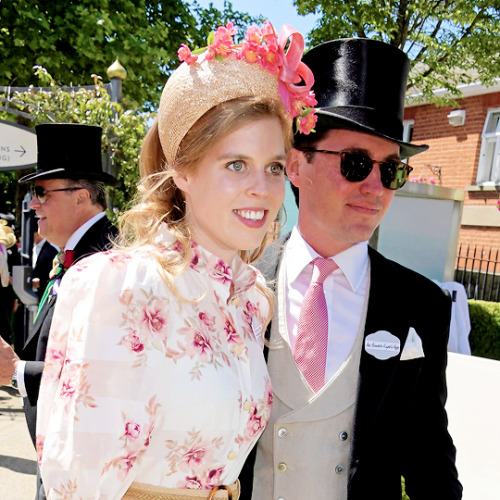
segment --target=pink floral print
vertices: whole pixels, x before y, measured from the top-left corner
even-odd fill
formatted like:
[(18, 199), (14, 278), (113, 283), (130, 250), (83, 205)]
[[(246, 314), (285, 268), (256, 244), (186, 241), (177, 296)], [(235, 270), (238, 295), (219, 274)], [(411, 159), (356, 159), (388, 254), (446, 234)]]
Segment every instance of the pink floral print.
[[(158, 275), (156, 257), (171, 251), (175, 243), (164, 226), (161, 239), (173, 245), (156, 249), (138, 250), (125, 254), (113, 251), (95, 255), (74, 265), (62, 280), (49, 339), (38, 404), (37, 452), (48, 499), (121, 498), (132, 481), (174, 488), (209, 489), (219, 484), (231, 484), (237, 479), (245, 460), (269, 419), (272, 401), (272, 392), (262, 351), (262, 339), (255, 326), (264, 322), (268, 312), (267, 302), (254, 285), (260, 277), (256, 270), (237, 259), (229, 265), (193, 243), (191, 264), (185, 272), (173, 278), (180, 290), (197, 290), (195, 300), (180, 301)], [(89, 288), (89, 274), (95, 282)]]

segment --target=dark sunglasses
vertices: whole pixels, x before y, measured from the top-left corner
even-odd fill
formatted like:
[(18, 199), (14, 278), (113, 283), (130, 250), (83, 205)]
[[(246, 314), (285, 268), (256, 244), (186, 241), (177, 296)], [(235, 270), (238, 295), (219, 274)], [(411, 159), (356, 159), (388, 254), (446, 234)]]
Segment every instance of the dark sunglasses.
[(73, 187), (57, 189), (49, 190), (45, 190), (42, 186), (36, 185), (31, 187), (31, 192), (32, 196), (37, 198), (40, 203), (43, 204), (47, 201), (47, 196), (49, 193), (63, 191), (74, 191), (84, 189), (86, 188), (81, 187)]
[(381, 182), (384, 187), (391, 190), (395, 190), (399, 189), (405, 184), (408, 177), (413, 168), (405, 163), (397, 160), (377, 161), (362, 153), (340, 152), (311, 148), (300, 148), (300, 151), (312, 153), (321, 153), (335, 155), (340, 157), (340, 170), (343, 177), (350, 182), (360, 182), (367, 178), (373, 168), (374, 163), (378, 163), (381, 174)]

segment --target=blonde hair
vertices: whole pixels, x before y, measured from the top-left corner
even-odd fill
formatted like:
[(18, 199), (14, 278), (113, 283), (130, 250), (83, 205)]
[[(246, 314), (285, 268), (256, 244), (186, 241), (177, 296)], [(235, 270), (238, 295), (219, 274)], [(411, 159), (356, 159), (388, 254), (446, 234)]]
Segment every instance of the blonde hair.
[[(200, 118), (185, 135), (180, 144), (173, 164), (167, 164), (160, 142), (157, 119), (147, 134), (141, 150), (140, 161), (140, 171), (141, 181), (138, 188), (138, 195), (134, 206), (123, 215), (120, 224), (120, 248), (134, 248), (146, 245), (155, 245), (154, 241), (160, 225), (165, 222), (171, 232), (179, 242), (181, 247), (180, 252), (160, 253), (158, 257), (161, 276), (173, 292), (180, 298), (175, 289), (172, 277), (183, 272), (191, 261), (191, 232), (186, 220), (184, 197), (182, 191), (175, 185), (173, 178), (175, 174), (194, 172), (208, 149), (239, 127), (251, 121), (270, 117), (279, 119), (283, 132), (286, 153), (292, 146), (292, 129), (291, 120), (285, 110), (281, 100), (255, 97), (243, 97), (221, 103), (211, 109)], [(259, 247), (252, 251), (242, 250), (237, 253), (245, 262), (250, 263), (259, 258), (272, 234), (268, 234)], [(264, 287), (259, 287), (266, 296), (272, 307), (272, 294)]]

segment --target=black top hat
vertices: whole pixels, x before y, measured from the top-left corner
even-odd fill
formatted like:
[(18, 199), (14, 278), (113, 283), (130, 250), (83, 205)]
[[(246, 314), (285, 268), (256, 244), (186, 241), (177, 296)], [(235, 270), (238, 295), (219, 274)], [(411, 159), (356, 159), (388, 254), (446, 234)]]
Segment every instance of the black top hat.
[(103, 171), (101, 144), (102, 128), (97, 126), (78, 124), (56, 123), (39, 124), (35, 127), (37, 139), (37, 170), (19, 179), (19, 183), (45, 179), (85, 179), (105, 182), (109, 184), (116, 184), (117, 180), (112, 176)]
[(403, 117), (405, 90), (410, 64), (406, 54), (397, 48), (380, 41), (360, 38), (334, 40), (319, 45), (313, 48), (304, 55), (303, 61), (312, 70), (315, 80), (313, 88), (317, 100), (318, 130), (329, 128), (343, 128), (367, 133), (391, 140), (399, 144), (401, 148), (401, 157), (406, 158), (429, 149), (427, 145), (414, 145), (403, 141)]

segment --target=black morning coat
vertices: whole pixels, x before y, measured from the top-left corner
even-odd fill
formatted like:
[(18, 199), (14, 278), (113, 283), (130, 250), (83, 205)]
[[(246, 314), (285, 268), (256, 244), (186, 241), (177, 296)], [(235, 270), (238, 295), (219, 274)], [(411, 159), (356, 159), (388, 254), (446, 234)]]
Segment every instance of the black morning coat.
[[(402, 500), (401, 476), (405, 476), (405, 489), (411, 500), (456, 500), (462, 498), (462, 489), (455, 464), (456, 451), (447, 429), (448, 419), (444, 408), (447, 395), (445, 372), (447, 361), (447, 347), (451, 310), (451, 300), (437, 285), (421, 275), (388, 259), (369, 247), (371, 275), (368, 307), (364, 336), (382, 330), (388, 331), (400, 339), (400, 345), (404, 346), (410, 326), (414, 328), (422, 340), (425, 357), (400, 361), (401, 354), (385, 360), (376, 359), (362, 348), (348, 479), (348, 500)], [(264, 262), (260, 269), (269, 280), (276, 275), (285, 239), (269, 247), (259, 262)], [(241, 500), (251, 499), (253, 468), (255, 449), (244, 467), (240, 477), (242, 488)], [(332, 461), (332, 475), (336, 466)], [(328, 460), (327, 456), (316, 459)]]

